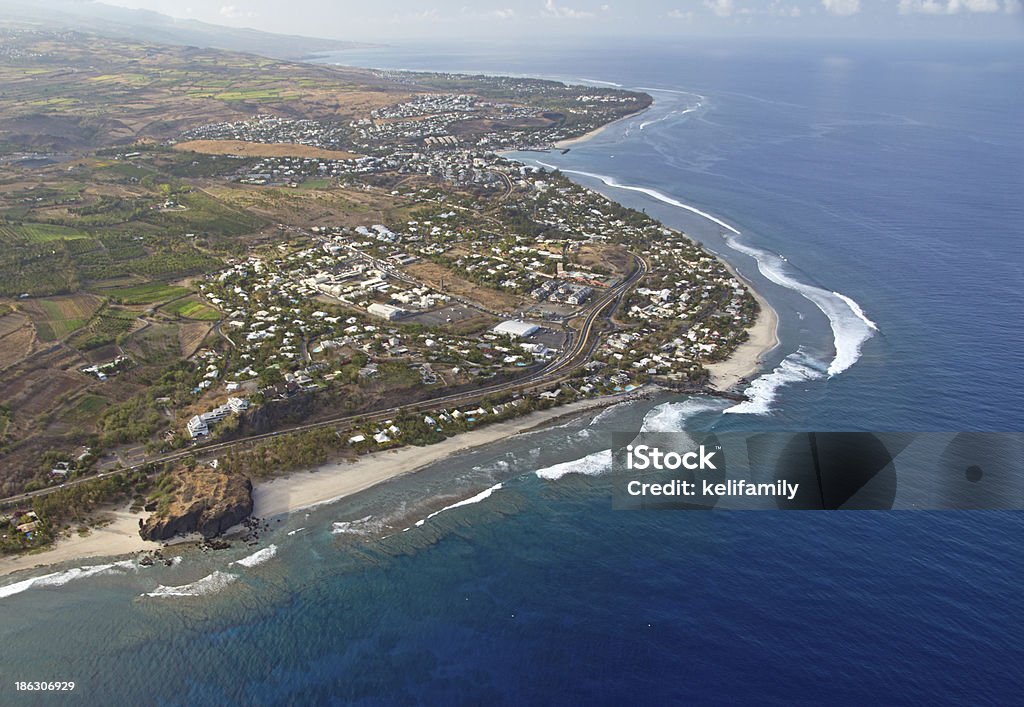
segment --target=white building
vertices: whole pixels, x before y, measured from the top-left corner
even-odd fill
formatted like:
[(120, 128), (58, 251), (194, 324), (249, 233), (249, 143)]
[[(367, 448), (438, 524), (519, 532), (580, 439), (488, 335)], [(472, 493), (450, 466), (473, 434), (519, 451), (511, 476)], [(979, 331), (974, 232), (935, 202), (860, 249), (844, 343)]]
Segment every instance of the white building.
[(405, 310), (391, 305), (378, 303), (372, 303), (367, 309), (368, 313), (386, 320), (392, 321), (397, 319), (406, 314)]
[(528, 337), (539, 331), (540, 327), (530, 323), (519, 320), (507, 320), (494, 327), (492, 331), (497, 334), (507, 335), (516, 338), (523, 338)]

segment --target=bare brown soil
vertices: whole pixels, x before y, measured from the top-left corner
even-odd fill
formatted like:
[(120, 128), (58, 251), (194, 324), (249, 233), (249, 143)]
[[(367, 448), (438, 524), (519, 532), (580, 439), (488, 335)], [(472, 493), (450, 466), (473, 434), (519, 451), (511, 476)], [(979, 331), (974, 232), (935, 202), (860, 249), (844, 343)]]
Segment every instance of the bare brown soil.
[(357, 158), (361, 155), (345, 151), (331, 150), (293, 143), (260, 143), (235, 140), (195, 140), (176, 144), (173, 149), (180, 151), (187, 151), (213, 155), (233, 155), (247, 157), (295, 157), (345, 160)]

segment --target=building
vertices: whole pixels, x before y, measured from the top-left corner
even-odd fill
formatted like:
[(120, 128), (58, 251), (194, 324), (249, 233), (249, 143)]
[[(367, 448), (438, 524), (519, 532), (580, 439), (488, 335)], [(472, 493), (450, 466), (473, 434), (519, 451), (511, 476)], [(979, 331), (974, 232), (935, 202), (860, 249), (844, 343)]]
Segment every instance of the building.
[(497, 334), (507, 335), (514, 338), (525, 338), (530, 336), (539, 331), (540, 327), (520, 320), (507, 320), (494, 327), (492, 331)]
[(191, 437), (194, 439), (200, 436), (205, 436), (209, 434), (209, 428), (207, 423), (198, 415), (191, 418), (187, 424), (187, 429)]
[(386, 320), (391, 321), (396, 320), (406, 314), (405, 310), (391, 305), (378, 303), (372, 303), (367, 309), (368, 313)]

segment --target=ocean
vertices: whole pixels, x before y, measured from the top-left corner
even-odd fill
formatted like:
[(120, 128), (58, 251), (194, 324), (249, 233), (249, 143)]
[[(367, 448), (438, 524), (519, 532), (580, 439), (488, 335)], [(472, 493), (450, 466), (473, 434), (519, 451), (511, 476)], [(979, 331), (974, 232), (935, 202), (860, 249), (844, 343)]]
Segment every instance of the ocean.
[[(1024, 51), (1011, 45), (853, 43), (617, 42), (613, 52), (607, 43), (416, 45), (339, 53), (323, 61), (378, 67), (530, 75), (644, 88), (657, 98), (651, 110), (614, 125), (566, 154), (523, 154), (692, 235), (734, 265), (778, 310), (780, 342), (743, 403), (662, 394), (466, 453), (358, 496), (277, 521), (260, 547), (186, 556), (171, 568), (93, 561), (0, 581), (0, 627), (6, 680), (76, 680), (67, 703), (225, 704), (664, 703), (988, 704), (1020, 701), (1024, 655), (1024, 518), (1015, 511), (773, 512), (612, 511), (609, 436), (620, 431), (1020, 431), (1024, 333), (1024, 206), (1024, 94), (1017, 90)], [(4, 702), (45, 702), (5, 686)]]

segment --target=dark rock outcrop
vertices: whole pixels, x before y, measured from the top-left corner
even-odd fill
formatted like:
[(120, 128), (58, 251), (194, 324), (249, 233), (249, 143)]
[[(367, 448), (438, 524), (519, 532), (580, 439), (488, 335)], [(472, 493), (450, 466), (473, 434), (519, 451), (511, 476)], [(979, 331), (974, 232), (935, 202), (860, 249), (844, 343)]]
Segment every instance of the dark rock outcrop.
[(176, 535), (198, 532), (206, 538), (217, 536), (250, 516), (253, 509), (252, 484), (246, 477), (205, 468), (188, 471), (184, 470), (173, 472), (173, 488), (169, 504), (161, 504), (162, 508), (147, 519), (139, 533), (144, 539), (158, 541), (168, 539)]

